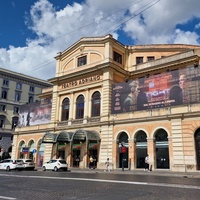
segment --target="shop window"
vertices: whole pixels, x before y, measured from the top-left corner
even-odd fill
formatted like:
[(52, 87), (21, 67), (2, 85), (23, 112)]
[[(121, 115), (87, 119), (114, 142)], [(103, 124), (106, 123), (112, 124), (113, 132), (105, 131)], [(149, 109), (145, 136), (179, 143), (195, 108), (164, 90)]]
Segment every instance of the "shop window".
[(4, 90), (2, 92), (1, 98), (3, 99), (7, 99), (7, 92), (8, 91)]
[(79, 95), (76, 102), (76, 119), (82, 119), (84, 116), (84, 96), (83, 95)]
[(122, 55), (114, 51), (114, 56), (113, 54), (114, 61), (118, 62), (118, 63), (122, 64)]
[(62, 121), (69, 120), (69, 107), (70, 103), (69, 98), (65, 98), (62, 103), (62, 118), (61, 119)]
[(143, 63), (143, 57), (136, 57), (136, 64), (140, 64)]
[(101, 104), (100, 93), (99, 92), (95, 92), (92, 96), (92, 117), (99, 116), (100, 116), (100, 110)]
[(84, 57), (79, 57), (78, 60), (78, 67), (82, 66), (87, 64), (87, 56), (82, 56)]

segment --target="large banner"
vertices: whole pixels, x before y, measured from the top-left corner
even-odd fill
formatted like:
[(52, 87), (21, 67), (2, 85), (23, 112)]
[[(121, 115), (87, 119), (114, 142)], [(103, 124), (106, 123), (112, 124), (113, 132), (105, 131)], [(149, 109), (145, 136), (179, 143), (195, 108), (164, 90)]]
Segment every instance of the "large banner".
[(112, 114), (141, 110), (159, 108), (184, 104), (196, 103), (200, 102), (200, 71), (199, 67), (189, 66), (182, 69), (178, 69), (149, 76), (149, 74), (145, 77), (134, 80), (130, 80), (127, 82), (113, 84), (112, 89)]
[(44, 100), (32, 103), (21, 105), (23, 106), (20, 106), (19, 116), (18, 127), (29, 126), (34, 125), (45, 124), (50, 122), (51, 118), (51, 110), (52, 106), (51, 99), (46, 99)]

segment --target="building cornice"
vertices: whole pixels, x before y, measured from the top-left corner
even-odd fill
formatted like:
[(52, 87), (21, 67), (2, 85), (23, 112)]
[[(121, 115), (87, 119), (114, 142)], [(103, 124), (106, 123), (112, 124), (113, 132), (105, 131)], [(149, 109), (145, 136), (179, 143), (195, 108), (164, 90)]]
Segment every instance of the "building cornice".
[(44, 87), (48, 87), (52, 85), (48, 82), (48, 81), (36, 78), (36, 77), (29, 76), (24, 74), (11, 71), (6, 69), (0, 68), (0, 76), (5, 77), (5, 78), (8, 77), (10, 79), (14, 79), (19, 81), (20, 82), (28, 82), (32, 84), (42, 85)]

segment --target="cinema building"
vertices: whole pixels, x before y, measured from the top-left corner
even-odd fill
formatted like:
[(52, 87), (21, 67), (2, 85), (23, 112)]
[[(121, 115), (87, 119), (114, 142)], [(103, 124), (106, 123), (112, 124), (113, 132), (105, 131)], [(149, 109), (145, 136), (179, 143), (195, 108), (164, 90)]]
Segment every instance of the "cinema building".
[[(55, 58), (57, 62), (55, 77), (48, 80), (54, 87), (44, 89), (40, 97), (43, 101), (39, 107), (32, 106), (30, 122), (29, 126), (19, 126), (15, 129), (12, 157), (33, 157), (38, 166), (52, 158), (61, 157), (67, 160), (70, 167), (88, 168), (89, 156), (93, 156), (95, 160), (95, 166), (100, 169), (105, 168), (105, 162), (108, 157), (112, 164), (111, 169), (124, 168), (132, 170), (144, 168), (144, 158), (148, 153), (153, 170), (162, 169), (173, 171), (195, 171), (200, 170), (200, 70), (199, 62), (200, 58), (200, 46), (176, 44), (172, 45), (143, 45), (127, 46), (120, 43), (110, 35), (102, 37), (82, 38), (64, 51), (57, 54)], [(28, 113), (28, 108), (22, 108), (19, 112)], [(48, 117), (44, 117), (46, 112)]]

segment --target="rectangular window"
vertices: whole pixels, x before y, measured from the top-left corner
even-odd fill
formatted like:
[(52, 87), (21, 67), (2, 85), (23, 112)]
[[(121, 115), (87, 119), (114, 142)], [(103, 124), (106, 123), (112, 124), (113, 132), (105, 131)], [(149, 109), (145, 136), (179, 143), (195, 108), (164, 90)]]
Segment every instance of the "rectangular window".
[(14, 107), (13, 112), (14, 114), (18, 114), (19, 112), (19, 107)]
[(153, 56), (148, 56), (147, 59), (147, 61), (151, 61), (155, 60), (155, 57)]
[(118, 63), (122, 64), (122, 55), (114, 51), (114, 56), (113, 54), (114, 61), (118, 62)]
[(143, 57), (136, 57), (136, 64), (140, 64), (143, 63)]
[(4, 78), (3, 82), (3, 86), (9, 86), (9, 80), (5, 80)]
[(87, 56), (83, 56), (83, 57), (78, 58), (78, 67), (82, 66), (87, 64)]
[(28, 91), (33, 92), (34, 92), (34, 86), (30, 86), (30, 90)]
[(15, 101), (18, 101), (18, 103), (21, 99), (21, 93), (17, 92), (15, 94)]
[(16, 85), (16, 89), (19, 90), (23, 89), (22, 88), (22, 84), (21, 83), (17, 83)]
[(2, 112), (6, 112), (6, 105), (0, 105), (0, 111)]

